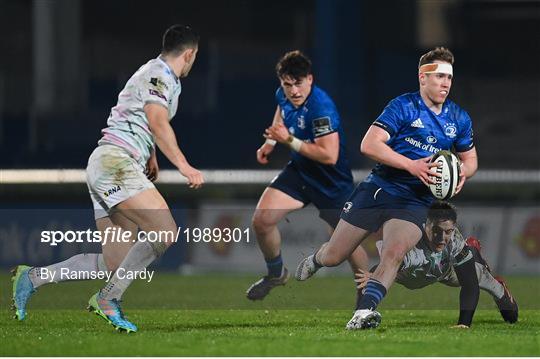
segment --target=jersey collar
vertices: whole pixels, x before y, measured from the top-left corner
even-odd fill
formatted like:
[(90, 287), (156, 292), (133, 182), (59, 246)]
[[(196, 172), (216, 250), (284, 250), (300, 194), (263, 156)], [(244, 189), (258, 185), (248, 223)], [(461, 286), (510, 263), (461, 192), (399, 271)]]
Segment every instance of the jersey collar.
[(179, 83), (180, 78), (176, 76), (173, 70), (169, 65), (162, 57), (160, 54), (157, 58), (160, 61), (168, 68), (168, 71), (170, 74), (174, 79), (176, 83)]
[(435, 116), (438, 117), (445, 115), (448, 110), (447, 109), (448, 103), (448, 99), (446, 100), (445, 101), (442, 106), (441, 111), (439, 114), (437, 114), (430, 109), (425, 103), (419, 91), (415, 92), (415, 94), (417, 98), (418, 103)]

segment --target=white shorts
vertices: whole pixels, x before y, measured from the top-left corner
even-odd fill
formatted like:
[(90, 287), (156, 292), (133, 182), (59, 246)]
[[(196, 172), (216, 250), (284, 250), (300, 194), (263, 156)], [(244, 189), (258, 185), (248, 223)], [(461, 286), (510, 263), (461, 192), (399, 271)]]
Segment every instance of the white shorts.
[(86, 178), (89, 191), (93, 204), (96, 219), (100, 218), (107, 217), (114, 206), (145, 190), (155, 187), (153, 183), (149, 180), (144, 173), (144, 168), (122, 148), (112, 145), (100, 145), (94, 150), (89, 159), (86, 171)]

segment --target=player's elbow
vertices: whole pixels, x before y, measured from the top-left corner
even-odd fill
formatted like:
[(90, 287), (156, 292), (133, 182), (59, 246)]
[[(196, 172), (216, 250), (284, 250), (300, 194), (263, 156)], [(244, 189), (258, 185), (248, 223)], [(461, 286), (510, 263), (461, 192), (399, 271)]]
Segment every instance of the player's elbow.
[(153, 122), (149, 122), (149, 128), (152, 134), (157, 138), (162, 138), (166, 132), (167, 130), (167, 124), (161, 121), (151, 121)]
[(360, 146), (360, 152), (364, 155), (370, 157), (372, 156), (374, 152), (372, 143), (364, 138), (361, 143)]
[(338, 157), (339, 157), (337, 153), (335, 154), (330, 154), (324, 158), (326, 159), (323, 160), (323, 164), (332, 166), (336, 165), (337, 161), (338, 161)]

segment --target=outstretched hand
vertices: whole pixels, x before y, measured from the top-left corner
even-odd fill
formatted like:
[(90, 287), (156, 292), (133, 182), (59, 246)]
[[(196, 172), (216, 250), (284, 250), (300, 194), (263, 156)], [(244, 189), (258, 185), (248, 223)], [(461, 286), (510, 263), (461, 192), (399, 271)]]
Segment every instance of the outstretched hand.
[(180, 167), (179, 170), (182, 175), (187, 178), (189, 187), (195, 189), (197, 189), (201, 187), (204, 182), (204, 179), (201, 171), (198, 170), (186, 163)]

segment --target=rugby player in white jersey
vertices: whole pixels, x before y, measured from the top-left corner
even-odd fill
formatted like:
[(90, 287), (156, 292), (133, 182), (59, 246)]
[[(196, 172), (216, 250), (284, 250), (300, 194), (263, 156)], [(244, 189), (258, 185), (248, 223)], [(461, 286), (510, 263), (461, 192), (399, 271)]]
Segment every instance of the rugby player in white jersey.
[[(438, 282), (452, 287), (461, 287), (460, 298), (460, 314), (456, 328), (467, 328), (471, 326), (480, 288), (491, 295), (500, 312), (503, 319), (510, 324), (518, 321), (518, 305), (508, 289), (504, 280), (500, 277), (494, 277), (489, 266), (480, 253), (481, 247), (479, 241), (472, 236), (465, 240), (457, 228), (457, 213), (454, 207), (447, 202), (437, 201), (430, 205), (422, 239), (405, 256), (399, 268), (395, 281), (409, 289), (419, 289)], [(376, 266), (369, 272), (360, 271), (356, 275), (359, 288), (365, 288)], [(347, 325), (347, 329), (356, 329), (359, 325), (358, 317), (354, 316)], [(380, 254), (382, 250), (383, 241), (377, 241), (376, 245)]]
[[(79, 254), (65, 261), (44, 268), (51, 271), (67, 268), (73, 271), (116, 271), (107, 285), (89, 299), (89, 308), (119, 330), (134, 332), (139, 329), (125, 318), (119, 303), (124, 292), (132, 282), (131, 276), (118, 274), (141, 272), (166, 251), (176, 237), (177, 227), (166, 202), (151, 182), (157, 178), (158, 168), (155, 153), (156, 145), (187, 180), (190, 188), (198, 189), (204, 181), (202, 173), (190, 165), (180, 149), (174, 132), (169, 122), (176, 113), (181, 89), (180, 79), (188, 75), (197, 56), (199, 36), (189, 26), (173, 25), (163, 35), (161, 54), (140, 67), (128, 81), (118, 97), (118, 103), (112, 109), (98, 146), (90, 156), (86, 173), (89, 192), (94, 206), (97, 229), (104, 232), (107, 227), (120, 227), (134, 236), (127, 242), (115, 242), (104, 245), (102, 254)], [(13, 299), (16, 319), (23, 320), (26, 315), (26, 303), (37, 288), (48, 281), (42, 277), (42, 268), (21, 265), (16, 268), (13, 280)], [(170, 231), (174, 236), (152, 243), (148, 241), (132, 241), (139, 230), (144, 232), (155, 231)]]

